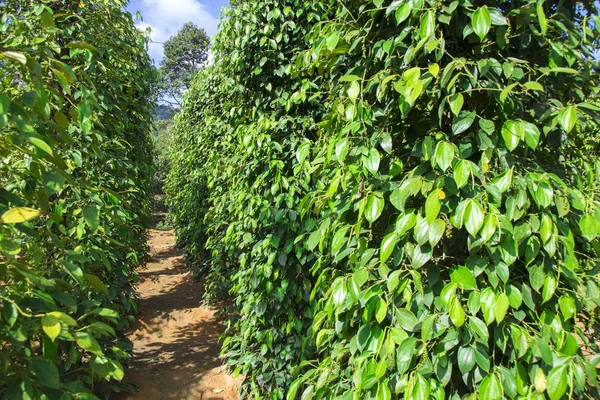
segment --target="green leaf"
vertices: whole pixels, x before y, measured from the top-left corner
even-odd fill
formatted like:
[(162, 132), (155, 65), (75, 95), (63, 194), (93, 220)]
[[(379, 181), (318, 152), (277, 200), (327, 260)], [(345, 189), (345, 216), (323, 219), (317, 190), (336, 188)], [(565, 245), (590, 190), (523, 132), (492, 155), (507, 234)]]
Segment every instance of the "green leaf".
[(599, 224), (593, 216), (589, 214), (585, 214), (579, 221), (579, 226), (583, 235), (586, 240), (591, 241), (595, 239), (598, 234), (598, 228)]
[(539, 83), (535, 81), (528, 81), (530, 82), (526, 82), (524, 85), (527, 89), (535, 91), (542, 91), (544, 90), (542, 85)]
[(417, 341), (417, 338), (411, 336), (403, 340), (398, 349), (397, 356), (397, 361), (399, 362), (408, 364), (412, 359), (415, 349)]
[(419, 33), (421, 38), (424, 39), (428, 38), (433, 35), (435, 28), (435, 15), (431, 10), (427, 10), (423, 15), (420, 22), (420, 26)]
[(479, 399), (484, 400), (500, 400), (503, 398), (504, 394), (502, 386), (498, 378), (495, 374), (490, 374), (485, 377), (482, 381), (479, 388)]
[(520, 140), (524, 135), (524, 131), (522, 126), (519, 121), (510, 120), (505, 122), (503, 126), (501, 131), (502, 137), (508, 150), (512, 151), (517, 148)]
[(407, 3), (402, 0), (402, 4), (400, 4), (395, 13), (395, 18), (398, 25), (404, 21), (409, 17), (412, 10), (411, 4)]
[(348, 152), (348, 140), (346, 139), (342, 139), (338, 141), (337, 141), (335, 145), (335, 151), (336, 157), (338, 162), (343, 163), (344, 160)]
[(570, 133), (575, 126), (577, 119), (577, 112), (575, 106), (569, 106), (562, 109), (561, 110), (558, 115), (558, 119), (559, 123), (565, 132)]
[(506, 315), (509, 307), (509, 301), (508, 297), (505, 293), (501, 293), (496, 297), (494, 314), (497, 323), (500, 324)]
[(358, 97), (360, 93), (360, 86), (358, 82), (356, 81), (352, 81), (354, 82), (351, 82), (347, 90), (347, 94), (350, 99), (354, 102)]
[(38, 210), (26, 207), (17, 207), (7, 210), (0, 218), (0, 222), (6, 224), (13, 224), (26, 222), (35, 218), (40, 215), (40, 210)]
[(540, 28), (542, 35), (545, 35), (547, 31), (547, 21), (543, 5), (543, 2), (538, 1), (538, 3), (536, 7), (537, 17), (538, 15), (538, 21), (540, 25)]
[(386, 301), (381, 298), (379, 298), (377, 305), (376, 312), (375, 316), (378, 323), (382, 323), (385, 318), (386, 318), (387, 314), (388, 306), (386, 302)]
[(65, 183), (65, 178), (61, 174), (54, 172), (44, 172), (42, 175), (42, 180), (45, 189), (49, 197), (50, 196), (59, 192), (64, 187)]
[(449, 100), (449, 104), (451, 111), (454, 115), (458, 116), (460, 112), (462, 109), (464, 102), (464, 98), (462, 94), (460, 93), (456, 93), (451, 96)]
[(416, 223), (416, 217), (413, 210), (409, 210), (398, 217), (396, 224), (396, 231), (400, 237), (403, 235), (414, 227)]
[(446, 223), (440, 219), (435, 219), (430, 225), (428, 231), (429, 243), (432, 248), (436, 246), (444, 234), (446, 230)]
[(547, 214), (543, 214), (542, 217), (541, 221), (540, 234), (540, 238), (542, 239), (542, 243), (546, 244), (550, 239), (552, 237), (553, 229), (553, 223), (551, 219)]
[(393, 232), (387, 235), (386, 235), (381, 244), (380, 253), (380, 262), (386, 262), (393, 252), (398, 239), (397, 233)]
[(360, 297), (360, 289), (356, 279), (355, 280), (355, 276), (352, 277), (352, 278), (348, 280), (348, 290), (351, 297), (354, 302), (358, 301)]
[(369, 223), (373, 223), (374, 221), (378, 219), (382, 212), (385, 204), (383, 197), (380, 193), (372, 193), (369, 197), (366, 206), (365, 213), (365, 217)]
[(99, 212), (97, 208), (93, 206), (84, 206), (83, 209), (83, 216), (86, 223), (90, 228), (94, 232), (98, 230), (99, 226)]
[(311, 233), (308, 238), (306, 244), (307, 248), (309, 251), (313, 251), (320, 242), (322, 235), (322, 231), (320, 230), (316, 230)]
[(526, 145), (532, 149), (534, 149), (538, 146), (540, 138), (540, 132), (536, 125), (527, 122), (521, 121), (521, 126), (524, 132)]
[(556, 290), (557, 286), (557, 281), (555, 277), (550, 275), (548, 275), (544, 278), (544, 282), (542, 292), (542, 303), (544, 303), (550, 300), (554, 294)]
[(411, 255), (412, 264), (415, 269), (419, 269), (429, 261), (432, 257), (432, 253), (431, 246), (428, 245), (424, 246), (415, 245)]
[(32, 371), (39, 381), (41, 385), (54, 389), (58, 389), (60, 385), (59, 371), (56, 365), (52, 362), (43, 358), (39, 357), (31, 358), (31, 365)]
[(94, 52), (98, 52), (99, 50), (94, 46), (86, 42), (82, 41), (72, 41), (67, 44), (66, 47), (71, 48), (84, 49), (89, 50)]
[(344, 226), (337, 230), (337, 231), (333, 238), (331, 248), (331, 252), (334, 256), (339, 252), (346, 240), (346, 236), (348, 231), (350, 227), (348, 226)]
[(468, 199), (465, 207), (464, 214), (464, 223), (467, 230), (473, 237), (478, 233), (481, 228), (483, 224), (485, 215), (483, 209), (479, 203), (472, 199)]
[(469, 328), (480, 338), (483, 343), (487, 344), (489, 339), (489, 334), (488, 329), (485, 323), (476, 317), (469, 317)]
[(465, 374), (471, 371), (474, 367), (476, 362), (475, 355), (475, 351), (470, 347), (460, 347), (457, 352), (457, 356), (458, 366), (461, 373)]
[(333, 301), (336, 306), (338, 306), (342, 304), (346, 299), (348, 293), (347, 288), (347, 287), (344, 281), (340, 279), (339, 278), (335, 284), (334, 282), (333, 291)]
[(378, 388), (376, 396), (376, 400), (391, 400), (392, 396), (391, 391), (388, 386), (388, 381), (386, 380), (382, 380), (384, 381), (379, 382)]
[(400, 308), (396, 310), (396, 315), (398, 323), (403, 329), (410, 332), (414, 331), (415, 328), (418, 323), (416, 316), (409, 310), (404, 308)]
[(500, 192), (500, 193), (504, 193), (509, 190), (512, 184), (513, 176), (513, 168), (511, 168), (496, 177), (493, 182)]
[(365, 165), (367, 169), (371, 174), (375, 175), (377, 172), (379, 168), (380, 160), (380, 155), (378, 151), (374, 148), (369, 151), (369, 154), (365, 161)]
[(47, 11), (44, 11), (41, 16), (40, 21), (41, 19), (41, 23), (44, 28), (55, 28), (55, 24), (53, 16)]
[(41, 320), (42, 324), (43, 331), (47, 334), (49, 338), (53, 341), (58, 337), (61, 332), (61, 327), (60, 320), (56, 316), (47, 314), (43, 316)]
[(336, 32), (334, 32), (328, 36), (326, 40), (326, 45), (327, 49), (331, 52), (336, 48), (339, 40), (339, 34)]
[(561, 399), (566, 392), (568, 384), (567, 365), (562, 365), (552, 369), (548, 375), (546, 389), (550, 400), (557, 400)]
[(576, 315), (577, 311), (575, 301), (570, 295), (563, 295), (559, 300), (559, 304), (562, 316), (566, 321)]
[(474, 11), (472, 17), (471, 24), (476, 35), (482, 40), (483, 40), (488, 33), (491, 27), (491, 17), (487, 6), (483, 6)]
[(468, 130), (472, 126), (474, 121), (476, 117), (476, 112), (463, 111), (454, 119), (452, 127), (452, 132), (454, 135), (458, 135)]
[(450, 318), (453, 324), (458, 328), (464, 325), (465, 319), (465, 314), (459, 299), (455, 296), (452, 300), (450, 306), (449, 312)]
[(438, 166), (445, 172), (450, 166), (453, 160), (454, 156), (454, 149), (451, 144), (443, 141), (442, 141), (437, 144), (434, 157), (436, 161)]
[(441, 209), (441, 204), (439, 195), (437, 190), (433, 190), (429, 195), (426, 201), (425, 206), (425, 214), (428, 224), (431, 224), (438, 216)]
[(492, 289), (488, 287), (481, 292), (481, 299), (480, 297), (481, 305), (481, 309), (483, 313), (484, 319), (487, 325), (490, 325), (495, 319), (494, 312), (495, 314), (495, 294)]
[(96, 308), (93, 312), (92, 310), (92, 314), (101, 316), (102, 317), (110, 320), (117, 321), (119, 317), (119, 313), (113, 309), (101, 307), (102, 308)]
[(471, 167), (468, 161), (464, 160), (460, 160), (454, 168), (454, 174), (453, 176), (456, 184), (459, 189), (465, 186), (468, 182), (471, 176)]
[(286, 396), (286, 400), (295, 400), (296, 398), (296, 393), (297, 393), (300, 386), (300, 384), (304, 381), (300, 378), (294, 381), (289, 387)]
[(301, 399), (299, 400), (312, 400), (314, 396), (314, 385), (309, 385), (304, 391), (301, 396)]
[(412, 399), (417, 400), (428, 400), (430, 397), (430, 385), (428, 380), (423, 377), (420, 373), (416, 373), (416, 379), (415, 383), (413, 387), (412, 395)]
[(494, 235), (496, 231), (497, 227), (498, 219), (496, 215), (488, 214), (485, 219), (484, 223), (481, 229), (480, 234), (483, 243), (488, 242)]
[(474, 276), (472, 272), (467, 268), (463, 266), (459, 266), (451, 269), (450, 274), (451, 281), (455, 283), (460, 286), (464, 290), (477, 290), (477, 284)]
[(299, 164), (303, 164), (309, 154), (310, 148), (310, 147), (309, 143), (302, 143), (298, 148), (296, 152), (296, 158)]

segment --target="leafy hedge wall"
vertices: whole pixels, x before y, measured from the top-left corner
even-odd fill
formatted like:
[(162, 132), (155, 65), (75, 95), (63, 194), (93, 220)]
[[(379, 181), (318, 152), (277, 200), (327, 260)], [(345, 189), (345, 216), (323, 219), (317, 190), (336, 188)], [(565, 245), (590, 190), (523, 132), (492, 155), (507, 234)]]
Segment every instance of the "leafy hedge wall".
[(8, 399), (94, 399), (92, 392), (109, 396), (110, 390), (119, 387), (130, 345), (121, 332), (136, 307), (134, 267), (142, 262), (146, 253), (144, 226), (149, 205), (148, 187), (151, 183), (151, 124), (153, 68), (146, 52), (147, 38), (135, 28), (130, 14), (123, 11), (124, 1), (0, 1), (0, 306), (0, 397)]
[(274, 1), (234, 2), (223, 18), (214, 48), (215, 62), (196, 78), (174, 127), (173, 168), (168, 186), (180, 244), (187, 250), (193, 267), (208, 278), (211, 297), (228, 290), (235, 298), (237, 313), (223, 343), (231, 366), (247, 376), (242, 392), (251, 398), (306, 399), (582, 398), (599, 396), (597, 370), (598, 270), (600, 266), (600, 162), (595, 151), (580, 152), (575, 144), (598, 139), (598, 65), (594, 52), (599, 43), (598, 12), (592, 2), (516, 0), (472, 1), (394, 0), (310, 2)]

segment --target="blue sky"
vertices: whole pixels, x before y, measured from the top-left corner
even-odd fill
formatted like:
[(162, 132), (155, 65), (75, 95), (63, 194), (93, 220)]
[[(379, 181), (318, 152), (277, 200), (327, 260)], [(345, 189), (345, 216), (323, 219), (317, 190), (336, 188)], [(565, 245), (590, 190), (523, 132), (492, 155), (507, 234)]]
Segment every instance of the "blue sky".
[(153, 42), (150, 46), (149, 51), (150, 56), (154, 59), (156, 64), (158, 64), (163, 54), (163, 43), (178, 32), (178, 31), (186, 22), (190, 21), (194, 23), (198, 26), (205, 29), (208, 35), (212, 37), (216, 34), (220, 12), (221, 8), (229, 4), (229, 0), (132, 0), (127, 8), (133, 15), (138, 11), (142, 14), (143, 21), (136, 20), (136, 24), (139, 28), (143, 29), (148, 27), (152, 29), (151, 37)]

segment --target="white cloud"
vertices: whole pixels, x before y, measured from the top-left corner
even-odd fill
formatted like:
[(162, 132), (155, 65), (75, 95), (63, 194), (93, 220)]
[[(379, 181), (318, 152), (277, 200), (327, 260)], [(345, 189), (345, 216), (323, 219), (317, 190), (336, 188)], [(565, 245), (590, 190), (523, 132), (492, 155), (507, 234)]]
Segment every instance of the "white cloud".
[(194, 23), (199, 27), (204, 29), (210, 37), (216, 35), (218, 24), (218, 19), (212, 16), (206, 9), (204, 5), (195, 0), (140, 0), (140, 11), (143, 17), (143, 21), (139, 21), (136, 25), (139, 29), (151, 28), (151, 38), (154, 43), (150, 43), (149, 52), (150, 56), (154, 59), (157, 65), (162, 58), (163, 54), (163, 43), (178, 32), (185, 23), (190, 21)]

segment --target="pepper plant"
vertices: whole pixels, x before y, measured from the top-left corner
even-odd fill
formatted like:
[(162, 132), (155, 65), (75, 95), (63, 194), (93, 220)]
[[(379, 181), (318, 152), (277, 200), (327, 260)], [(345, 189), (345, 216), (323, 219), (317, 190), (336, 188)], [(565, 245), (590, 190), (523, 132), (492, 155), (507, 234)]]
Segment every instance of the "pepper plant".
[[(600, 250), (600, 162), (595, 151), (579, 152), (577, 143), (598, 143), (598, 12), (593, 2), (518, 0), (471, 1), (395, 0), (325, 2), (270, 1), (233, 3), (214, 44), (215, 63), (198, 76), (176, 125), (171, 192), (180, 241), (210, 281), (211, 295), (227, 289), (236, 298), (237, 314), (224, 342), (230, 365), (247, 376), (243, 390), (253, 398), (352, 399), (488, 399), (517, 398), (550, 399), (598, 397), (597, 354), (598, 273)], [(194, 190), (174, 194), (186, 176), (193, 176)]]
[(135, 28), (131, 15), (122, 9), (126, 2), (109, 0), (55, 1), (0, 1), (0, 237), (0, 397), (8, 399), (98, 399), (95, 394), (109, 396), (111, 390), (119, 390), (131, 344), (120, 331), (130, 323), (127, 316), (136, 310), (135, 269), (146, 256), (145, 223), (149, 209), (148, 190), (151, 180), (151, 118), (154, 71), (146, 52), (148, 38)]

